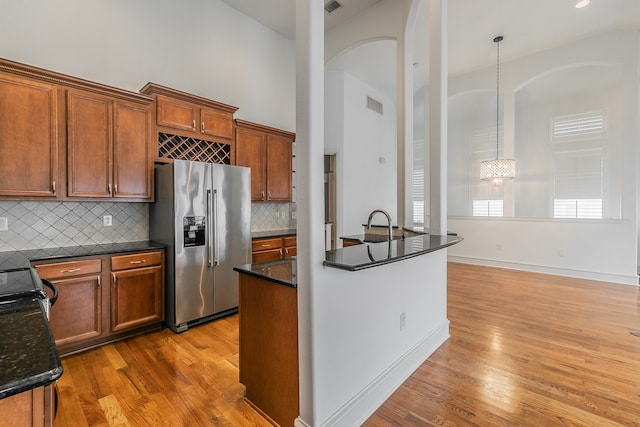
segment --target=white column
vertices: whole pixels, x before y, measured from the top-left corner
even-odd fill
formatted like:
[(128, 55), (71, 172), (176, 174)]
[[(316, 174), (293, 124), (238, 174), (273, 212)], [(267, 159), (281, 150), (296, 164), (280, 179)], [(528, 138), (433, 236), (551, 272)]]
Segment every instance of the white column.
[(428, 109), (430, 168), (429, 166), (430, 186), (429, 196), (430, 204), (430, 230), (432, 234), (445, 235), (447, 230), (447, 120), (448, 96), (447, 37), (446, 10), (447, 0), (429, 0), (429, 98)]
[(324, 258), (324, 170), (323, 162), (324, 144), (324, 13), (323, 2), (318, 0), (296, 0), (296, 97), (297, 199), (297, 232), (298, 250), (297, 263), (299, 378), (300, 416), (296, 421), (296, 426), (310, 426), (315, 424), (314, 401), (314, 377), (313, 373), (314, 359), (312, 341), (314, 280), (322, 266)]

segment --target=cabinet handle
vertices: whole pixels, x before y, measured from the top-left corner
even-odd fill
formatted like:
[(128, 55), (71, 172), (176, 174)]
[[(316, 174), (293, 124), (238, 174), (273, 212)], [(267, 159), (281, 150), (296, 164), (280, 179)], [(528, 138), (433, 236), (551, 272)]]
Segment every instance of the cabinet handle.
[(100, 287), (101, 285), (101, 277), (99, 276), (97, 276), (97, 286)]
[(130, 264), (141, 264), (146, 262), (146, 260), (140, 260), (136, 261), (130, 261)]
[(262, 200), (265, 200), (265, 193), (263, 190), (261, 193), (262, 196)]
[(117, 279), (115, 274), (113, 273), (112, 272), (112, 277), (113, 285), (116, 286), (116, 283)]
[(56, 183), (54, 180), (52, 183), (52, 190), (54, 197), (56, 194)]
[(60, 270), (60, 273), (64, 274), (77, 272), (81, 270), (80, 268), (76, 268), (74, 269), (64, 270)]
[(196, 129), (196, 122), (194, 118), (192, 121), (192, 130), (195, 131)]
[(269, 190), (268, 195), (268, 199), (271, 200), (271, 194)]
[(287, 254), (289, 254), (288, 248), (285, 248), (285, 254), (289, 255)]
[(281, 259), (283, 256), (283, 251), (281, 248), (279, 252), (280, 254)]
[(269, 248), (270, 246), (270, 244), (262, 244), (261, 246), (264, 248)]
[(117, 194), (118, 192), (118, 188), (117, 184), (114, 184), (114, 193)]
[(112, 185), (110, 184), (108, 184), (108, 190), (109, 196), (112, 196)]
[(205, 131), (205, 122), (203, 122), (205, 121), (201, 122), (201, 133), (204, 133)]

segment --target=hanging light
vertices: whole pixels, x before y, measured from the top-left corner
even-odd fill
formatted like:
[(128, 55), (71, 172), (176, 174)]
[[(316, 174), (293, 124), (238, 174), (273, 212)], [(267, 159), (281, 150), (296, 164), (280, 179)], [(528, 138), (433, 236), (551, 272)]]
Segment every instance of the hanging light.
[(578, 9), (588, 6), (590, 4), (590, 0), (575, 0), (574, 5), (575, 8)]
[(497, 74), (496, 95), (496, 159), (481, 162), (480, 167), (480, 176), (482, 180), (491, 181), (498, 185), (503, 181), (513, 179), (515, 176), (515, 160), (511, 159), (499, 159), (499, 125), (500, 109), (499, 102), (500, 98), (499, 85), (499, 74), (500, 66), (499, 43), (503, 40), (503, 36), (498, 36), (493, 39), (497, 46)]

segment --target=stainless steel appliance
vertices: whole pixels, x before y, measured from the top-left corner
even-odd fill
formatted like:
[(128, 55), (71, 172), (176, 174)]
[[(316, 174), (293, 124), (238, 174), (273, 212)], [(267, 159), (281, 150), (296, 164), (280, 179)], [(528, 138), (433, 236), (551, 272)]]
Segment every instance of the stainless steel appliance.
[(165, 324), (175, 332), (183, 332), (190, 326), (236, 312), (238, 308), (238, 278), (233, 266), (251, 263), (251, 244), (250, 227), (251, 215), (250, 168), (181, 160), (176, 160), (172, 163), (157, 167), (155, 173), (156, 194), (155, 203), (150, 205), (150, 238), (166, 245), (166, 298)]

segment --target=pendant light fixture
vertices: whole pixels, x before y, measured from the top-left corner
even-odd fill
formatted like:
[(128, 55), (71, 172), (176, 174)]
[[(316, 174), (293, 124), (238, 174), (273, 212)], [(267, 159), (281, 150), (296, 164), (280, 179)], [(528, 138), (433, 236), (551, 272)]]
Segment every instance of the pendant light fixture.
[(496, 159), (481, 162), (480, 167), (480, 176), (482, 180), (491, 181), (498, 185), (503, 181), (515, 178), (515, 160), (511, 159), (499, 159), (499, 128), (500, 106), (499, 78), (500, 76), (500, 64), (499, 43), (503, 40), (503, 36), (498, 36), (493, 39), (497, 46), (497, 69), (496, 99)]

